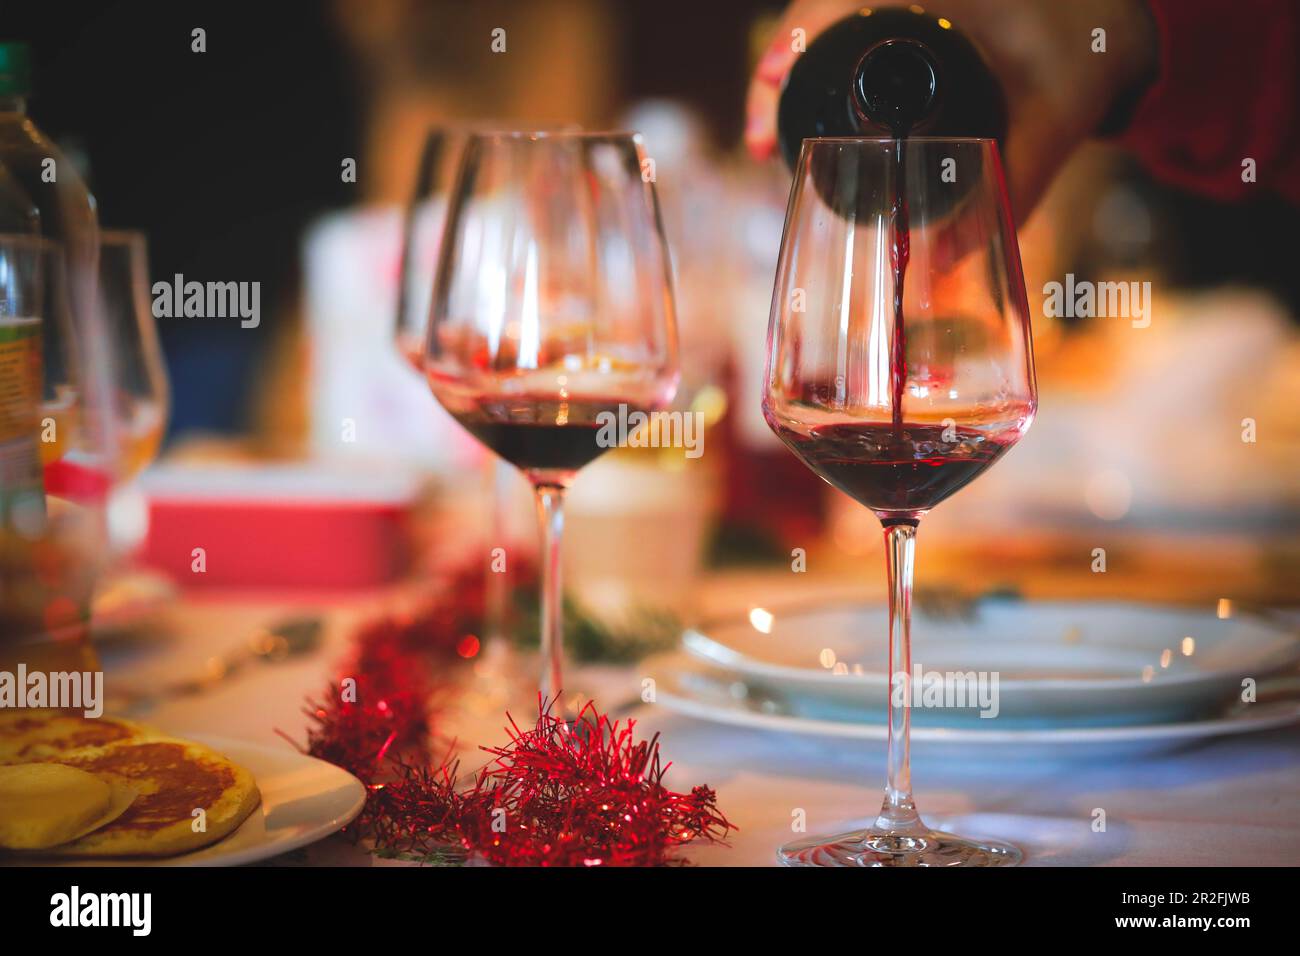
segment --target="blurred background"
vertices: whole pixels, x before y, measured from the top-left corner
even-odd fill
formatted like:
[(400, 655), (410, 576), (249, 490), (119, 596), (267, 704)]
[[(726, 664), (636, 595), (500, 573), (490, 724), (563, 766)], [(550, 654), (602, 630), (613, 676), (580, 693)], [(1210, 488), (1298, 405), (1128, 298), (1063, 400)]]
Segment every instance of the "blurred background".
[[(142, 559), (195, 583), (168, 522), (188, 521), (177, 502), (234, 495), (242, 501), (358, 501), (403, 519), (380, 532), (375, 564), (300, 580), (276, 577), (298, 539), (276, 531), (277, 562), (207, 576), (203, 586), (375, 585), (484, 539), (492, 482), (506, 482), (516, 503), (504, 534), (532, 547), (528, 487), (519, 476), (493, 477), (485, 454), (444, 415), (392, 345), (404, 217), (429, 129), (466, 122), (640, 128), (652, 157), (676, 270), (685, 382), (678, 404), (705, 412), (710, 424), (703, 458), (624, 448), (582, 473), (572, 497), (568, 550), (574, 588), (590, 606), (611, 611), (651, 604), (685, 615), (701, 610), (700, 573), (788, 567), (794, 547), (808, 552), (808, 575), (829, 587), (878, 588), (879, 530), (871, 515), (829, 490), (780, 446), (762, 421), (758, 401), (768, 310), (789, 178), (777, 160), (756, 164), (741, 149), (746, 83), (784, 4), (767, 0), (684, 2), (353, 0), (302, 4), (149, 2), (72, 4), (52, 0), (5, 12), (4, 38), (30, 41), (35, 71), (30, 114), (84, 170), (105, 226), (141, 229), (149, 238), (150, 280), (261, 282), (261, 324), (247, 329), (234, 319), (160, 318), (158, 326), (172, 400), (162, 459), (143, 479), (153, 518)], [(1039, 418), (1027, 438), (1004, 463), (926, 521), (919, 587), (1197, 600), (1215, 596), (1294, 603), (1299, 579), (1300, 273), (1293, 261), (1300, 211), (1266, 195), (1245, 203), (1221, 204), (1153, 183), (1126, 155), (1097, 143), (1077, 154), (1020, 235), (1042, 392)], [(1066, 319), (1044, 316), (1044, 285), (1072, 275), (1097, 281), (1151, 281), (1151, 325), (1136, 329), (1126, 318)], [(1095, 547), (1108, 553), (1104, 582), (1092, 569)], [(206, 53), (191, 52), (192, 29), (206, 30)], [(491, 32), (505, 27), (507, 52), (492, 52)], [(355, 183), (340, 175), (345, 159), (356, 160)], [(721, 585), (706, 600), (727, 603)]]

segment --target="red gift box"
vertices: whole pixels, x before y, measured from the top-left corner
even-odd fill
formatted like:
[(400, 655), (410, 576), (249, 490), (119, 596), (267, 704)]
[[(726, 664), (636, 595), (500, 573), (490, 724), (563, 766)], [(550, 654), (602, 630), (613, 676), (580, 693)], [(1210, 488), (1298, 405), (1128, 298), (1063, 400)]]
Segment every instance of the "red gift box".
[(410, 566), (409, 518), (418, 490), (418, 482), (409, 478), (295, 465), (215, 468), (163, 467), (148, 474), (142, 484), (149, 503), (149, 526), (140, 561), (167, 574), (181, 587), (312, 589), (370, 588), (400, 578)]

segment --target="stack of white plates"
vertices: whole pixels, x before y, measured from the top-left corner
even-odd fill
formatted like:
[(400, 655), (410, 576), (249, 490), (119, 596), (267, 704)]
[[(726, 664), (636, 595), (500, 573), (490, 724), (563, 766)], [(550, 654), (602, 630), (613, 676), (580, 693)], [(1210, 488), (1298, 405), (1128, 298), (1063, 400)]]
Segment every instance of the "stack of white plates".
[[(1300, 661), (1300, 635), (1292, 622), (1243, 612), (1224, 602), (1201, 610), (1125, 603), (1037, 602), (989, 599), (913, 614), (912, 740), (916, 747), (968, 751), (971, 747), (1059, 757), (1153, 751), (1207, 737), (1269, 729), (1300, 721), (1300, 679), (1288, 675)], [(738, 725), (823, 736), (884, 740), (889, 697), (887, 614), (883, 606), (843, 605), (809, 609), (751, 609), (747, 616), (686, 631), (681, 649), (652, 663), (658, 703), (701, 718)]]

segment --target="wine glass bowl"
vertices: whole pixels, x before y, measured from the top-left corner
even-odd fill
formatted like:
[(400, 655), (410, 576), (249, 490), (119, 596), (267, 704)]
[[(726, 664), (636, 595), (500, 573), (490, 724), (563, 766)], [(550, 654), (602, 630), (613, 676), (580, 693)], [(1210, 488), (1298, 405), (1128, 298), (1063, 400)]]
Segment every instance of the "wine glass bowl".
[[(813, 471), (881, 516), (919, 517), (991, 465), (1029, 429), (1036, 407), (1029, 313), (995, 143), (989, 140), (908, 139), (899, 161), (898, 139), (834, 139), (807, 140), (792, 191), (773, 299), (763, 412), (770, 427)], [(902, 189), (905, 237), (900, 235), (895, 189)], [(897, 333), (896, 308), (903, 316), (901, 341)]]
[(543, 693), (549, 697), (560, 691), (559, 550), (563, 493), (578, 470), (612, 446), (607, 422), (661, 407), (672, 400), (678, 381), (676, 329), (669, 260), (653, 184), (639, 135), (624, 133), (494, 131), (473, 133), (466, 141), (451, 198), (434, 282), (423, 369), (435, 397), (454, 418), (491, 450), (523, 471), (536, 489), (543, 534)]
[(825, 138), (804, 140), (790, 199), (772, 301), (762, 412), (774, 433), (818, 475), (877, 514), (884, 528), (889, 595), (890, 698), (888, 778), (882, 808), (873, 826), (863, 831), (805, 840), (783, 847), (778, 856), (788, 865), (1003, 865), (1021, 858), (1015, 847), (930, 830), (917, 813), (911, 794), (909, 737), (911, 685), (910, 614), (915, 535), (921, 517), (998, 461), (1030, 427), (1037, 405), (1028, 304), (997, 145), (990, 139)]
[(100, 233), (99, 277), (95, 298), (102, 317), (111, 355), (112, 414), (117, 453), (116, 480), (123, 484), (130, 482), (155, 459), (161, 445), (169, 410), (169, 386), (150, 300), (146, 240), (142, 233), (125, 230), (105, 230)]

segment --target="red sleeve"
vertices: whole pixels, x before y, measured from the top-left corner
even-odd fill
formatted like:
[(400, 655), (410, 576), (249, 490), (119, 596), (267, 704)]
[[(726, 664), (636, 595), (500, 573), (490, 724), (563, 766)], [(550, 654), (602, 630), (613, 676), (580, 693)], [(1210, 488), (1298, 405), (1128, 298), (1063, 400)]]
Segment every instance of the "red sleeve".
[[(1300, 5), (1293, 0), (1147, 0), (1159, 34), (1159, 72), (1152, 86), (1142, 97), (1120, 142), (1130, 148), (1158, 179), (1220, 199), (1235, 200), (1268, 190), (1300, 204), (1300, 72), (1297, 67), (1297, 46), (1300, 42)], [(1256, 183), (1242, 182), (1244, 159), (1255, 159)]]

